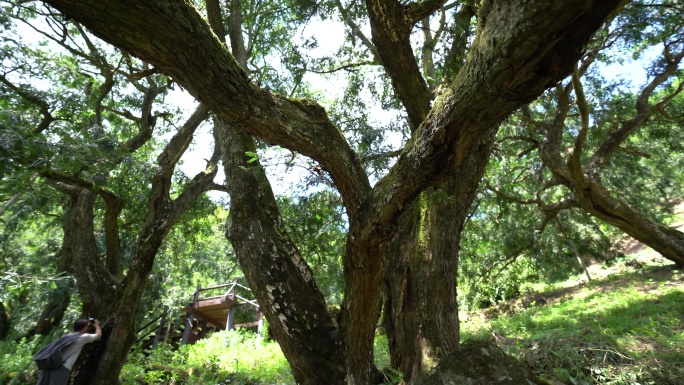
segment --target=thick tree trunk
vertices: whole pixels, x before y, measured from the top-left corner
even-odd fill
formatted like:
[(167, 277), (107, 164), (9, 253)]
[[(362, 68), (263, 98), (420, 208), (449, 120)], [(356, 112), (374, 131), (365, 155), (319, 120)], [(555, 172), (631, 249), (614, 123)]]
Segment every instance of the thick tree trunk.
[[(231, 201), (231, 208), (226, 229), (226, 234), (236, 252), (240, 265), (259, 304), (269, 322), (271, 333), (279, 343), (289, 363), (295, 379), (301, 384), (341, 384), (344, 378), (343, 351), (337, 323), (327, 311), (324, 298), (313, 279), (312, 272), (287, 234), (269, 182), (259, 161), (248, 162), (247, 153), (254, 153), (256, 149), (254, 139), (237, 128), (215, 119), (215, 140), (220, 147)], [(229, 4), (230, 12), (229, 34), (233, 53), (237, 61), (244, 69), (248, 65), (242, 30), (242, 8), (239, 0), (231, 0)], [(220, 4), (219, 0), (206, 0), (208, 18), (212, 29), (225, 44)], [(293, 315), (296, 309), (304, 313), (298, 321)]]
[(374, 383), (378, 374), (373, 362), (373, 348), (375, 332), (379, 317), (382, 303), (382, 287), (385, 262), (388, 254), (389, 241), (394, 233), (393, 229), (377, 228), (371, 234), (364, 234), (358, 220), (351, 219), (346, 251), (347, 256), (344, 260), (345, 295), (341, 308), (340, 321), (343, 332), (346, 349), (345, 357), (347, 374), (347, 384), (351, 385), (368, 384)]
[(344, 384), (345, 367), (343, 362), (344, 352), (337, 324), (328, 312), (324, 298), (313, 279), (311, 271), (286, 233), (270, 185), (258, 160), (249, 164), (246, 153), (255, 151), (254, 141), (251, 137), (231, 127), (224, 127), (218, 132), (231, 202), (231, 206), (226, 233), (238, 257), (242, 270), (270, 325), (270, 331), (280, 345), (289, 363), (296, 381), (300, 384)]
[[(447, 354), (458, 346), (459, 332), (456, 286), (459, 243), (466, 211), (472, 199), (465, 189), (460, 189), (453, 176), (447, 179), (440, 190), (429, 189), (422, 194), (419, 202), (415, 202), (400, 216), (398, 232), (392, 243), (389, 262), (386, 269), (384, 323), (387, 330), (392, 366), (404, 373), (404, 382), (409, 384), (433, 367)], [(373, 36), (384, 65), (410, 118), (421, 123), (427, 114), (430, 95), (424, 92), (406, 93), (406, 88), (425, 89), (425, 83), (415, 67), (405, 66), (400, 68), (403, 62), (415, 62), (412, 50), (400, 49), (403, 44), (408, 44), (408, 39), (396, 41), (388, 37), (396, 30), (406, 30), (404, 13), (424, 16), (409, 7), (404, 7), (399, 13), (401, 17), (388, 17), (381, 1), (368, 1), (369, 13), (376, 22), (372, 26)], [(456, 23), (450, 52), (447, 56), (447, 73), (443, 80), (451, 82), (465, 62), (466, 46), (470, 33), (471, 19), (475, 12), (471, 2), (463, 3), (454, 17)], [(422, 63), (425, 68), (424, 75), (435, 85), (434, 68), (431, 64), (434, 45), (429, 27), (429, 18), (423, 18), (424, 45)], [(381, 22), (388, 24), (381, 29)], [(441, 2), (435, 2), (433, 6), (439, 6)], [(475, 176), (474, 182), (482, 178)], [(420, 124), (411, 124), (415, 128)]]
[[(138, 236), (135, 252), (126, 277), (122, 282), (116, 277), (120, 265), (109, 252), (99, 256), (95, 235), (93, 208), (97, 195), (88, 189), (66, 185), (60, 182), (52, 182), (56, 188), (70, 197), (70, 209), (66, 216), (63, 251), (71, 256), (73, 263), (72, 267), (83, 303), (83, 314), (95, 317), (102, 321), (102, 337), (100, 341), (85, 347), (71, 372), (72, 384), (111, 384), (113, 379), (118, 377), (130, 349), (135, 340), (136, 330), (134, 322), (138, 307), (158, 250), (168, 232), (197, 197), (207, 189), (217, 172), (218, 152), (213, 155), (205, 170), (194, 177), (174, 201), (170, 199), (171, 178), (176, 164), (191, 142), (195, 129), (206, 119), (208, 111), (200, 106), (168, 143), (157, 159), (158, 166), (152, 181), (147, 207), (147, 214)], [(116, 254), (120, 250), (115, 218), (122, 207), (118, 198), (109, 193), (104, 199), (107, 209), (105, 224), (110, 226), (108, 231), (114, 240), (106, 244), (115, 249)]]
[(460, 239), (468, 212), (476, 193), (478, 183), (486, 167), (488, 156), (482, 156), (466, 170), (461, 170), (461, 175), (472, 174), (466, 179), (476, 182), (468, 184), (452, 179), (443, 184), (439, 190), (429, 190), (423, 194), (420, 204), (416, 203), (400, 218), (401, 225), (393, 246), (399, 247), (398, 252), (392, 254), (393, 261), (388, 264), (386, 282), (385, 325), (387, 329), (393, 367), (405, 373), (404, 381), (409, 384), (436, 365), (442, 358), (458, 347), (459, 339), (459, 325), (456, 286)]
[[(65, 214), (64, 227), (64, 235), (62, 247), (62, 256), (68, 256), (68, 262), (71, 266), (65, 268), (74, 273), (81, 298), (83, 302), (82, 316), (92, 316), (101, 319), (112, 312), (113, 306), (116, 302), (116, 284), (112, 282), (102, 265), (101, 258), (98, 254), (94, 230), (94, 219), (93, 209), (95, 204), (96, 196), (93, 192), (61, 184), (55, 182), (54, 187), (69, 197), (69, 208)], [(74, 365), (71, 375), (74, 384), (90, 384), (98, 365), (100, 354), (92, 354), (96, 351), (101, 351), (108, 336), (108, 325), (104, 324), (103, 337), (97, 345), (87, 347), (81, 355), (81, 359)]]
[(416, 285), (425, 285), (424, 281), (417, 276), (420, 272), (424, 272), (420, 265), (421, 261), (420, 254), (421, 212), (425, 205), (425, 199), (421, 198), (409, 206), (400, 218), (397, 231), (392, 239), (384, 279), (384, 292), (383, 325), (386, 330), (392, 367), (404, 373), (404, 381), (410, 384), (411, 378), (421, 375), (424, 363), (422, 357), (423, 350), (420, 330), (422, 322), (425, 318), (421, 312), (421, 300)]

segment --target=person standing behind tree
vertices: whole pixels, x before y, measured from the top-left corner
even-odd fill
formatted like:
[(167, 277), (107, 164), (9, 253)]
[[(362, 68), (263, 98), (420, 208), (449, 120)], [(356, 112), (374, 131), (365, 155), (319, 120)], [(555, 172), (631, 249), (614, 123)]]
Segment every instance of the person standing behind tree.
[[(72, 335), (77, 334), (81, 334), (71, 343), (62, 349), (62, 354), (64, 361), (61, 367), (56, 369), (41, 371), (38, 380), (37, 385), (67, 385), (71, 369), (75, 363), (84, 345), (95, 341), (101, 339), (101, 332), (99, 320), (90, 321), (87, 319), (79, 319), (74, 322)], [(88, 329), (92, 324), (95, 328), (95, 333), (87, 333)]]

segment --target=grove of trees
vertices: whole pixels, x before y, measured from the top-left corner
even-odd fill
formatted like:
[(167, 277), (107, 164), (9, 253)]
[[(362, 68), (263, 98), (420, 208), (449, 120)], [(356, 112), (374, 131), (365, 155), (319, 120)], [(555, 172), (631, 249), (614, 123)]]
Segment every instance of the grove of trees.
[[(0, 157), (3, 282), (18, 276), (45, 277), (51, 289), (48, 296), (9, 283), (0, 293), (0, 337), (7, 336), (19, 306), (40, 302), (38, 321), (26, 334), (46, 334), (62, 320), (77, 286), (82, 312), (103, 320), (103, 342), (84, 352), (72, 374), (74, 384), (108, 384), (117, 377), (136, 338), (136, 325), (147, 298), (174, 278), (192, 286), (199, 263), (230, 276), (239, 269), (260, 304), (299, 384), (375, 384), (383, 380), (373, 361), (373, 342), (378, 323), (387, 331), (392, 367), (403, 373), (405, 384), (417, 383), (446, 356), (459, 354), (458, 284), (471, 296), (524, 277), (513, 274), (496, 281), (495, 274), (534, 254), (549, 271), (574, 265), (582, 253), (608, 259), (615, 233), (627, 234), (684, 267), (684, 234), (665, 224), (670, 208), (682, 198), (682, 165), (684, 5), (677, 1), (568, 0), (563, 2), (482, 0), (368, 1), (228, 0), (108, 0), (86, 1), (1, 1)], [(267, 176), (272, 163), (282, 163), (286, 172), (304, 168), (308, 174), (296, 197), (276, 196)], [(344, 40), (331, 56), (316, 56), (316, 47), (326, 44), (326, 36), (301, 37), (309, 23), (335, 21), (344, 24)], [(210, 132), (214, 143), (201, 154), (206, 168), (188, 177), (178, 167), (201, 129)], [(643, 84), (609, 77), (611, 66), (633, 60), (645, 67)], [(340, 84), (339, 95), (317, 93), (311, 74)], [(198, 100), (193, 106), (173, 106), (168, 96), (181, 88)], [(207, 234), (220, 220), (225, 231), (225, 244)], [(207, 198), (208, 191), (227, 195), (228, 201)], [(381, 109), (392, 114), (391, 120), (374, 117)]]

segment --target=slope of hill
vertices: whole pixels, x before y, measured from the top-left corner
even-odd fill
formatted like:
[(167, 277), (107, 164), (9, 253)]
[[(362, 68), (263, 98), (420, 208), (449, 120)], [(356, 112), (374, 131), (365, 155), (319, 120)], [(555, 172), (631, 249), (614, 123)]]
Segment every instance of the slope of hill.
[(494, 338), (501, 347), (518, 358), (552, 384), (626, 384), (684, 385), (684, 273), (652, 256), (643, 257), (643, 251), (607, 269), (594, 268), (592, 284), (577, 279), (562, 288), (534, 294), (482, 311), (464, 314), (462, 326), (463, 337)]

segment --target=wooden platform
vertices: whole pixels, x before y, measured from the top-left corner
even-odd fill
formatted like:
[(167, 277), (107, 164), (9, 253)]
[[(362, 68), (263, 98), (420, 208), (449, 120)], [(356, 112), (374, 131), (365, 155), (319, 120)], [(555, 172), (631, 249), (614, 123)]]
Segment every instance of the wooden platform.
[[(204, 288), (198, 285), (193, 297), (193, 301), (184, 307), (187, 316), (181, 344), (191, 343), (202, 338), (213, 330), (223, 330), (244, 327), (257, 327), (260, 334), (263, 323), (263, 315), (256, 300), (251, 299), (251, 289), (236, 282)], [(255, 315), (248, 317), (256, 321), (236, 324), (236, 312), (239, 308), (245, 310), (250, 307)], [(218, 296), (200, 297), (201, 292), (221, 290), (224, 294)], [(238, 295), (238, 290), (245, 296)], [(243, 317), (242, 321), (249, 321)]]
[(200, 299), (196, 302), (190, 304), (185, 307), (186, 312), (193, 315), (196, 319), (205, 321), (210, 323), (218, 329), (222, 330), (227, 328), (228, 318), (230, 313), (230, 309), (239, 305), (239, 303), (228, 294), (225, 295)]

